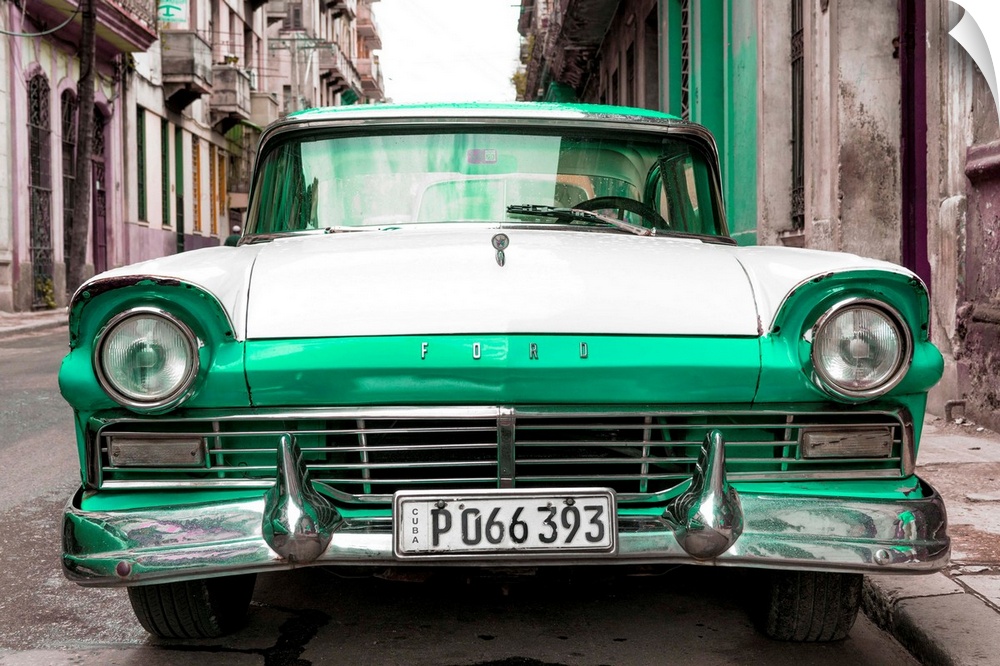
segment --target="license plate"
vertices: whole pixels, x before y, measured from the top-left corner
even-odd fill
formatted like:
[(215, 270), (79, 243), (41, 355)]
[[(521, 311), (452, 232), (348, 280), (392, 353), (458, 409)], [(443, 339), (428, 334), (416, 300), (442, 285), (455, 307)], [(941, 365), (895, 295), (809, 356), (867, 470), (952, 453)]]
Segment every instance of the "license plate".
[(398, 557), (444, 555), (488, 555), (530, 553), (614, 552), (616, 544), (616, 507), (613, 491), (605, 489), (552, 490), (459, 492), (453, 495), (434, 491), (399, 492), (395, 495), (393, 508), (395, 551)]

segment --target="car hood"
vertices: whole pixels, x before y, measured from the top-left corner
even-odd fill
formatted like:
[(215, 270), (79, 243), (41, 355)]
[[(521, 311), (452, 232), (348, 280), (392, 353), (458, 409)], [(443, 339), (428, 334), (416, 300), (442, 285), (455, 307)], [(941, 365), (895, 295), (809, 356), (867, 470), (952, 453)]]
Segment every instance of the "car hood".
[[(688, 239), (638, 237), (631, 234), (537, 229), (504, 229), (442, 224), (434, 228), (403, 228), (281, 239), (262, 249), (253, 268), (246, 325), (246, 339), (313, 337), (476, 334), (587, 334), (757, 336), (758, 318), (748, 278), (729, 248)], [(500, 262), (493, 238), (503, 233), (509, 241)]]
[[(848, 254), (778, 247), (737, 247), (671, 237), (642, 237), (624, 233), (488, 227), (481, 225), (429, 225), (414, 227), (280, 238), (264, 243), (187, 252), (116, 269), (92, 278), (87, 285), (106, 280), (137, 280), (152, 276), (176, 279), (198, 286), (216, 297), (229, 316), (238, 339), (269, 339), (430, 334), (560, 334), (757, 336), (770, 327), (783, 301), (798, 285), (817, 276), (852, 270), (878, 269), (913, 276), (898, 265)], [(509, 238), (501, 266), (492, 240), (500, 232)]]

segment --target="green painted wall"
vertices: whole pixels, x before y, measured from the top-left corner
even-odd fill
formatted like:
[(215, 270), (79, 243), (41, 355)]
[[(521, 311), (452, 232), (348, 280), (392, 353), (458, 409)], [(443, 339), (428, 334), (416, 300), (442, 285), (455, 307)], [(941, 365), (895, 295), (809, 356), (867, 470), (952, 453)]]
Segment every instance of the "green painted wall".
[(681, 0), (663, 0), (660, 4), (662, 19), (661, 39), (663, 43), (661, 50), (665, 57), (662, 79), (665, 89), (661, 97), (664, 102), (664, 110), (679, 117), (681, 113), (681, 86), (680, 81), (681, 59)]
[(725, 24), (727, 33), (724, 44), (727, 51), (726, 145), (722, 151), (724, 186), (731, 233), (741, 245), (755, 245), (757, 241), (757, 127), (758, 37), (756, 4), (742, 0), (725, 0), (727, 7)]
[(698, 26), (691, 34), (691, 120), (709, 128), (720, 143), (725, 141), (726, 134), (725, 119), (726, 115), (725, 94), (726, 82), (725, 78), (724, 5), (725, 0), (691, 0), (693, 26)]
[[(730, 232), (741, 245), (755, 245), (757, 240), (757, 20), (755, 4), (741, 0), (688, 0), (692, 28), (690, 38), (690, 120), (707, 126), (716, 137), (722, 162), (724, 195), (726, 200)], [(681, 67), (682, 61), (682, 0), (662, 0), (660, 7), (662, 16), (662, 49), (665, 69), (663, 98), (668, 112), (680, 116), (682, 111)]]

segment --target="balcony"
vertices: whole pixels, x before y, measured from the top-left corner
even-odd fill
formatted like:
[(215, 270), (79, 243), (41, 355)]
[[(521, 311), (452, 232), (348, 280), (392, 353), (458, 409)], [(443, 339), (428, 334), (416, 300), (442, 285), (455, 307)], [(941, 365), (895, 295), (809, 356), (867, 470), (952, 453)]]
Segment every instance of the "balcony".
[(361, 88), (361, 80), (357, 70), (350, 60), (340, 49), (336, 43), (331, 43), (329, 48), (323, 48), (319, 50), (319, 68), (321, 78), (336, 92), (350, 88), (357, 90)]
[(367, 59), (358, 59), (356, 63), (363, 93), (368, 97), (380, 102), (384, 97), (384, 86), (382, 73), (379, 64), (378, 58), (371, 58)]
[(331, 11), (334, 17), (344, 16), (349, 21), (355, 20), (357, 13), (357, 0), (325, 0), (324, 3), (329, 11)]
[(222, 64), (213, 66), (213, 83), (210, 101), (213, 126), (221, 133), (225, 133), (230, 128), (241, 121), (251, 119), (251, 78), (250, 73), (233, 64)]
[(176, 111), (182, 110), (202, 95), (212, 93), (213, 84), (212, 51), (210, 46), (197, 32), (184, 30), (164, 30), (161, 36), (162, 50), (163, 89), (167, 104)]
[(260, 127), (265, 127), (279, 118), (279, 104), (277, 97), (274, 93), (260, 92), (251, 92), (251, 122)]
[(369, 49), (381, 49), (382, 45), (378, 23), (372, 11), (371, 4), (362, 2), (358, 9), (356, 28), (358, 37), (368, 43)]
[[(96, 55), (99, 61), (103, 58), (109, 59), (121, 53), (146, 51), (157, 40), (157, 0), (94, 0), (97, 21), (96, 30)], [(72, 15), (77, 14), (73, 21), (58, 33), (59, 38), (73, 44), (80, 44), (82, 19), (78, 12), (80, 0), (24, 0), (24, 14), (31, 16), (38, 25), (51, 27), (62, 23)]]
[(288, 14), (288, 8), (286, 0), (270, 0), (266, 5), (265, 9), (267, 25), (271, 25), (285, 19)]

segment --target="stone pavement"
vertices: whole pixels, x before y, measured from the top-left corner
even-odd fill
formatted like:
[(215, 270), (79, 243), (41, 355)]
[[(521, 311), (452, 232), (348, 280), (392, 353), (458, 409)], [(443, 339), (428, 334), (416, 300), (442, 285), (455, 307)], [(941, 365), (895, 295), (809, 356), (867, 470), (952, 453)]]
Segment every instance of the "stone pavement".
[(66, 307), (57, 309), (28, 312), (17, 312), (13, 313), (0, 311), (0, 339), (29, 334), (42, 330), (60, 327), (67, 324), (68, 316)]
[(874, 575), (867, 577), (865, 588), (865, 612), (879, 625), (890, 632), (925, 665), (977, 665), (1000, 664), (1000, 435), (960, 418), (954, 422), (930, 416), (926, 419), (916, 471), (943, 495), (947, 509), (952, 547), (951, 564), (945, 571), (929, 575), (911, 576)]
[[(1000, 638), (1000, 435), (960, 418), (954, 422), (930, 416), (926, 420), (918, 460), (918, 474), (932, 484), (943, 496), (947, 507), (952, 545), (951, 564), (945, 571), (928, 575), (904, 576), (874, 575), (866, 577), (864, 609), (874, 622), (893, 635), (919, 660), (928, 665), (980, 666), (986, 664), (1000, 664)], [(63, 309), (28, 313), (0, 313), (0, 339), (66, 326), (68, 313)]]

